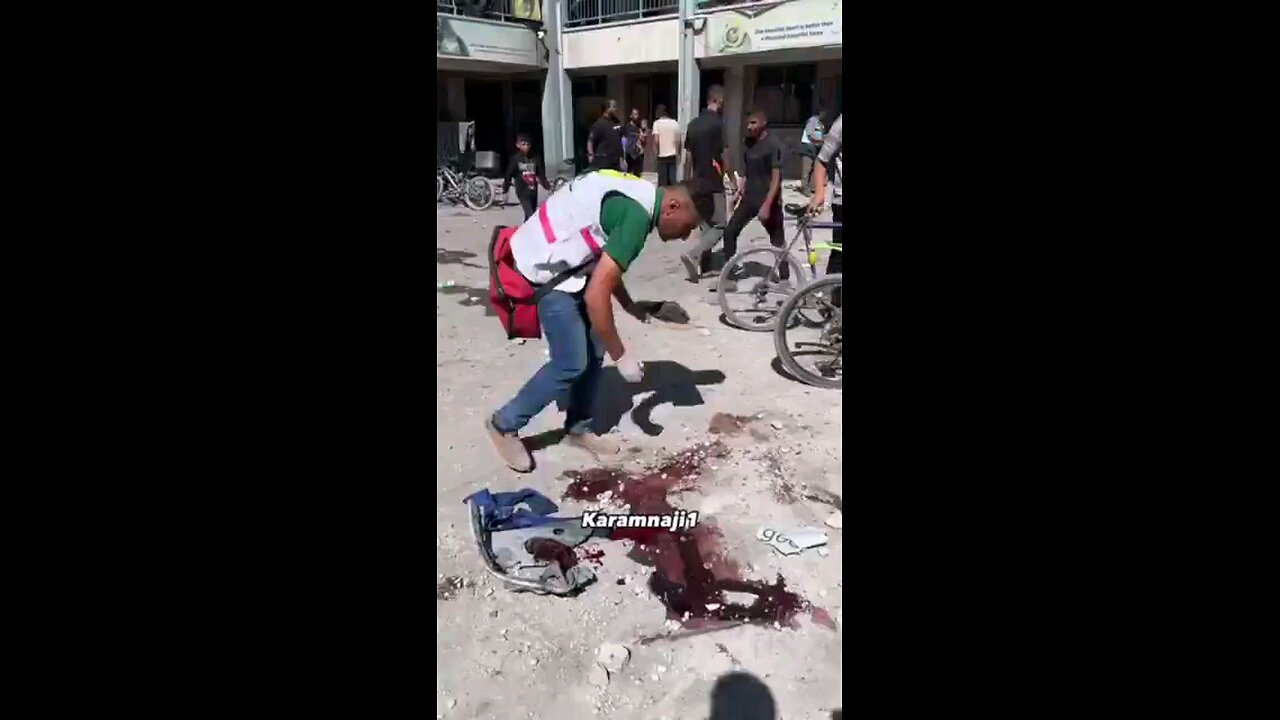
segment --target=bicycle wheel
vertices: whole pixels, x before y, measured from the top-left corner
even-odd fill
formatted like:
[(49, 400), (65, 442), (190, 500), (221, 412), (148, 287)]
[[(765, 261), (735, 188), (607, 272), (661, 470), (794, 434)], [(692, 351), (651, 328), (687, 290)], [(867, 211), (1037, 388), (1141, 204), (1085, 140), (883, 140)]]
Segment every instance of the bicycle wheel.
[(782, 283), (779, 276), (780, 263), (787, 262), (790, 268), (790, 283), (796, 283), (803, 280), (802, 270), (797, 260), (783, 249), (770, 247), (760, 247), (738, 253), (722, 268), (717, 287), (718, 300), (728, 324), (745, 330), (765, 332), (773, 330), (779, 310), (792, 292), (791, 285)]
[(486, 178), (477, 176), (466, 181), (463, 194), (464, 203), (470, 208), (477, 211), (485, 210), (492, 204), (494, 194), (492, 186)]
[[(788, 373), (806, 384), (826, 388), (841, 388), (843, 359), (842, 336), (842, 310), (832, 304), (832, 293), (842, 287), (842, 276), (838, 274), (825, 277), (807, 286), (791, 296), (778, 313), (781, 319), (774, 332), (775, 347), (779, 360)], [(826, 321), (818, 328), (791, 321), (801, 307), (820, 308)]]

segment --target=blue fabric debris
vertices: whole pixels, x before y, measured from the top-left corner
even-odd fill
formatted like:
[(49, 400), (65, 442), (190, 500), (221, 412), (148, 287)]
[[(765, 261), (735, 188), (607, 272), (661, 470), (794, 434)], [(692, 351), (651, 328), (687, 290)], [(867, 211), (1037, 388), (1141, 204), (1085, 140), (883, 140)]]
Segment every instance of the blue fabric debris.
[(487, 489), (483, 489), (463, 499), (463, 503), (472, 502), (478, 507), (485, 528), (491, 532), (539, 526), (564, 519), (548, 516), (558, 510), (558, 506), (552, 501), (533, 489), (526, 488), (515, 492), (490, 493)]

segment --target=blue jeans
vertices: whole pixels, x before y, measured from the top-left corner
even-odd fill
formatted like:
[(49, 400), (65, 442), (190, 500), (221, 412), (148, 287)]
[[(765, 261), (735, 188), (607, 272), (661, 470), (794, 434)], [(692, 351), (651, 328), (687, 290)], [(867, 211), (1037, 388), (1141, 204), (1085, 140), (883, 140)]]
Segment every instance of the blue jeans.
[(553, 290), (545, 295), (538, 305), (539, 319), (550, 349), (550, 359), (493, 418), (495, 429), (504, 432), (517, 432), (547, 406), (567, 393), (568, 403), (564, 428), (572, 434), (588, 432), (592, 420), (591, 415), (600, 378), (604, 351), (599, 339), (591, 329), (582, 292), (574, 294)]

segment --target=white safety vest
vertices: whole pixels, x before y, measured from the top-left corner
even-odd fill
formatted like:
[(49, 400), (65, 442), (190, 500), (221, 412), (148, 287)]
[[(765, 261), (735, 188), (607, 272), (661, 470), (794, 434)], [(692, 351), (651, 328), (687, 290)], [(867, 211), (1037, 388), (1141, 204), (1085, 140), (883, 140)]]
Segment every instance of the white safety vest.
[[(607, 238), (601, 226), (602, 205), (609, 192), (617, 192), (637, 201), (649, 214), (652, 221), (657, 190), (653, 184), (636, 176), (612, 170), (601, 170), (579, 176), (550, 196), (528, 220), (512, 235), (511, 246), (516, 266), (531, 283), (540, 284), (548, 282), (557, 274), (599, 256)], [(567, 292), (576, 292), (582, 289), (596, 263), (592, 263), (555, 288)]]

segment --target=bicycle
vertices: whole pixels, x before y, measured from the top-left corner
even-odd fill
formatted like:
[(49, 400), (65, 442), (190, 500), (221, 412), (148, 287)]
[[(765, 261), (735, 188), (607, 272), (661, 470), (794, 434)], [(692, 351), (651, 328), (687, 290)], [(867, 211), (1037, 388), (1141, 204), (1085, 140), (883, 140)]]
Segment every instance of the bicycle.
[[(806, 384), (826, 388), (841, 388), (843, 356), (842, 339), (842, 275), (838, 273), (822, 278), (806, 286), (790, 296), (780, 309), (774, 333), (774, 344), (779, 360), (788, 373)], [(815, 355), (820, 357), (813, 370), (801, 365), (800, 358)], [(818, 333), (817, 341), (806, 341), (796, 336), (803, 336), (802, 331), (816, 329)], [(824, 244), (814, 246), (841, 253), (841, 246)]]
[(493, 203), (495, 193), (489, 179), (472, 172), (464, 174), (460, 173), (450, 165), (437, 167), (437, 202), (447, 200), (455, 204), (460, 200), (468, 207), (477, 211), (485, 210)]
[[(808, 205), (786, 204), (785, 213), (797, 218), (798, 229), (794, 238), (784, 247), (754, 247), (735, 254), (725, 265), (718, 280), (717, 291), (718, 300), (727, 322), (740, 329), (762, 332), (774, 330), (780, 309), (795, 290), (807, 286), (802, 267), (790, 251), (802, 239), (811, 279), (817, 279), (818, 250), (833, 246), (813, 244), (811, 235), (813, 229), (835, 229), (841, 227), (841, 223), (818, 221), (808, 214)], [(740, 310), (731, 307), (731, 298), (745, 294), (748, 306)], [(789, 266), (791, 282), (782, 280), (779, 272), (784, 262)]]

